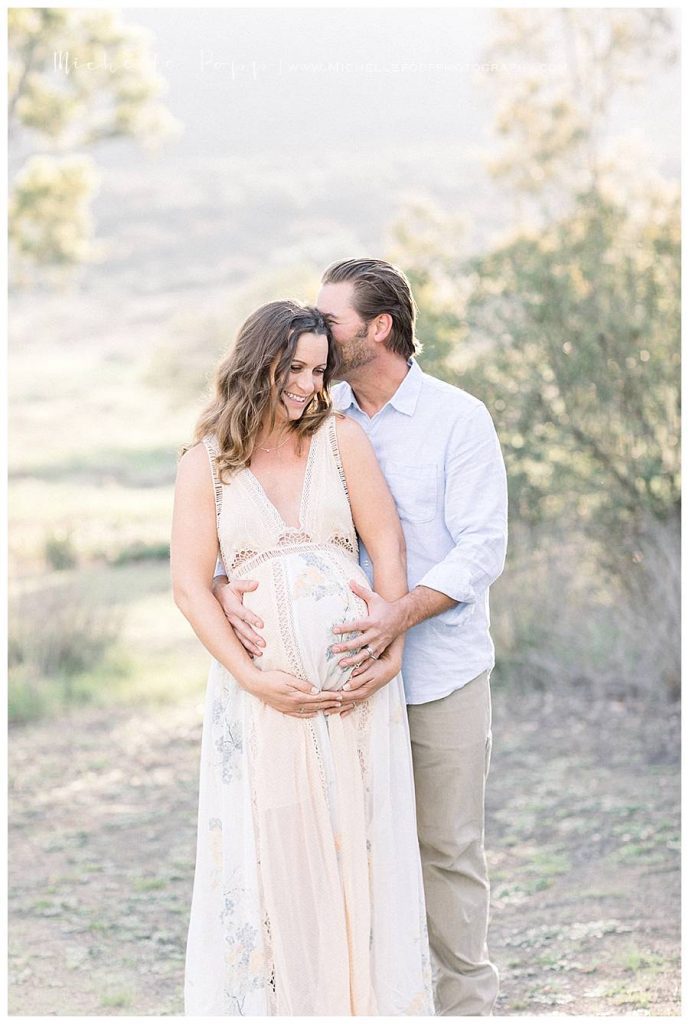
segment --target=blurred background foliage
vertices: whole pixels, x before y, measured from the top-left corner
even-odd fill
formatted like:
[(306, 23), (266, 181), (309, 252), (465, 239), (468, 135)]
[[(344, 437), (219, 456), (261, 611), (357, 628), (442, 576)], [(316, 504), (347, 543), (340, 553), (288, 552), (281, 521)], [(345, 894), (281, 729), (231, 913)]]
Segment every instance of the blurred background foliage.
[[(22, 720), (83, 700), (170, 700), (199, 686), (208, 661), (170, 598), (167, 559), (176, 449), (188, 439), (214, 364), (251, 308), (280, 294), (312, 301), (321, 269), (333, 259), (369, 251), (395, 261), (409, 275), (418, 302), (422, 368), (481, 397), (494, 418), (506, 458), (510, 493), (510, 543), (506, 571), (490, 591), (497, 685), (551, 689), (562, 686), (663, 700), (679, 697), (680, 478), (679, 185), (674, 166), (661, 168), (621, 129), (620, 103), (634, 104), (676, 63), (677, 25), (665, 9), (493, 10), (477, 88), (494, 121), (472, 164), (463, 145), (392, 149), (373, 174), (365, 159), (322, 151), (317, 159), (260, 151), (207, 160), (132, 158), (131, 141), (151, 148), (180, 134), (180, 122), (161, 100), (167, 84), (154, 68), (152, 33), (114, 12), (79, 9), (11, 9), (10, 22), (12, 361), (10, 472), (11, 715)], [(53, 53), (62, 50), (112, 69), (55, 74)], [(98, 166), (106, 183), (99, 208)]]
[(120, 12), (105, 9), (69, 8), (9, 8), (8, 13), (8, 130), (10, 153), (9, 236), (12, 272), (17, 281), (26, 281), (27, 267), (43, 266), (57, 272), (61, 266), (97, 259), (101, 252), (94, 240), (95, 229), (90, 204), (100, 182), (96, 162), (88, 153), (99, 141), (130, 136), (151, 150), (182, 127), (160, 100), (165, 82), (146, 58), (151, 46), (152, 34), (139, 26), (124, 23)]

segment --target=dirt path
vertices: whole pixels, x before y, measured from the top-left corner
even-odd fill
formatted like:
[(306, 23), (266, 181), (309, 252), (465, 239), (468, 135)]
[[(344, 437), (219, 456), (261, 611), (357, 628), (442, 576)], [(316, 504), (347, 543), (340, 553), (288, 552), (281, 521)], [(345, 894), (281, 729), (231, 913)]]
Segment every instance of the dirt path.
[[(507, 694), (493, 688), (493, 751), (488, 791), (486, 840), (492, 887), (491, 954), (501, 973), (501, 991), (495, 1014), (680, 1015), (679, 709), (594, 701), (590, 695)], [(58, 721), (13, 728), (10, 735), (9, 1013), (17, 1015), (181, 1015), (184, 954), (194, 859), (202, 694), (195, 703), (160, 709), (81, 710)]]

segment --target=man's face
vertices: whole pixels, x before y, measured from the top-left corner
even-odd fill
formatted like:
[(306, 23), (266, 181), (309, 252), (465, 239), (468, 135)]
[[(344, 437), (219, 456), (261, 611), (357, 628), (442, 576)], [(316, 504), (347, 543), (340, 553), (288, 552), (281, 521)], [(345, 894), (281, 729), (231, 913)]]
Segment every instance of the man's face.
[(342, 364), (337, 375), (346, 380), (351, 372), (370, 363), (375, 357), (375, 345), (370, 336), (373, 332), (373, 325), (367, 326), (353, 307), (354, 284), (349, 282), (323, 284), (316, 300), (316, 307), (324, 314), (328, 314), (332, 319), (332, 331)]

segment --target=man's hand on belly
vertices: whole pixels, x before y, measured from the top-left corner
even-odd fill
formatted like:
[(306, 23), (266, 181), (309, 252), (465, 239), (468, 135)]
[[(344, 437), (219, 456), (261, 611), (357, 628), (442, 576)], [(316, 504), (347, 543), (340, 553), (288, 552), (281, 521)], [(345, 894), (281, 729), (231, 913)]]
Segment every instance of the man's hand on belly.
[(359, 620), (334, 626), (332, 631), (336, 633), (362, 632), (355, 639), (341, 641), (332, 646), (333, 653), (354, 652), (338, 662), (344, 668), (356, 665), (361, 659), (359, 651), (369, 646), (375, 657), (380, 656), (399, 635), (407, 628), (399, 602), (388, 602), (375, 592), (360, 585), (355, 581), (350, 581), (350, 587), (354, 593), (367, 603), (368, 616)]
[(359, 630), (362, 634), (351, 640), (334, 645), (332, 649), (335, 653), (354, 651), (354, 656), (349, 656), (338, 663), (344, 667), (357, 664), (359, 650), (367, 645), (371, 647), (375, 656), (383, 651), (398, 636), (418, 623), (457, 606), (458, 602), (444, 593), (419, 585), (407, 594), (393, 602), (386, 601), (373, 591), (368, 590), (351, 581), (350, 588), (367, 603), (369, 616), (359, 620), (333, 627), (333, 632), (344, 633)]
[(251, 580), (238, 580), (228, 581), (227, 577), (219, 576), (214, 579), (212, 586), (212, 591), (216, 599), (220, 604), (238, 639), (252, 656), (260, 657), (263, 652), (261, 648), (265, 648), (265, 640), (254, 630), (264, 628), (263, 621), (243, 605), (243, 594), (255, 590), (259, 585), (257, 581)]

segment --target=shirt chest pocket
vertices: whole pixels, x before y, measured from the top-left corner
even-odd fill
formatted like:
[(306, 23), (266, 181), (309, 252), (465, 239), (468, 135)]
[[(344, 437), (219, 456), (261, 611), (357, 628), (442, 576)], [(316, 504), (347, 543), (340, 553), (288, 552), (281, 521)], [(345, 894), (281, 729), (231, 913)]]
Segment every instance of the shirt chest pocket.
[(388, 460), (385, 466), (384, 472), (397, 506), (400, 519), (415, 524), (427, 523), (435, 517), (438, 498), (437, 473), (435, 465), (431, 463), (404, 463), (394, 460)]

